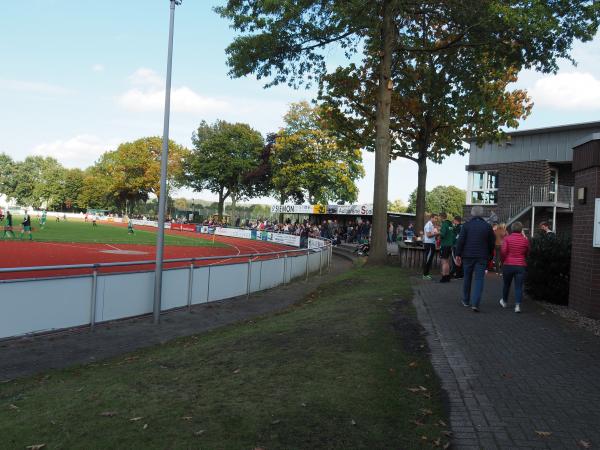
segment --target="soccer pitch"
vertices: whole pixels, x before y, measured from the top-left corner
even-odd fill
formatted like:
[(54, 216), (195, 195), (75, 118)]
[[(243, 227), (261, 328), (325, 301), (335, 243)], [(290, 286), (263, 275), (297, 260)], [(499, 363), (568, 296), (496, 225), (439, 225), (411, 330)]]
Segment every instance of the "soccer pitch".
[[(97, 222), (97, 226), (93, 228), (92, 221), (86, 222), (75, 220), (71, 220), (56, 222), (54, 217), (48, 217), (44, 229), (41, 228), (37, 217), (31, 217), (33, 240), (37, 241), (46, 242), (89, 243), (156, 245), (156, 232), (134, 228), (134, 234), (129, 234), (126, 225)], [(210, 239), (201, 237), (197, 234), (192, 233), (188, 236), (172, 234), (165, 230), (165, 245), (174, 246), (191, 246), (226, 247), (225, 243), (215, 242)], [(20, 236), (22, 217), (13, 216), (13, 232), (17, 240)], [(4, 233), (3, 225), (0, 229), (0, 239)], [(22, 239), (28, 239), (28, 235), (24, 235)]]

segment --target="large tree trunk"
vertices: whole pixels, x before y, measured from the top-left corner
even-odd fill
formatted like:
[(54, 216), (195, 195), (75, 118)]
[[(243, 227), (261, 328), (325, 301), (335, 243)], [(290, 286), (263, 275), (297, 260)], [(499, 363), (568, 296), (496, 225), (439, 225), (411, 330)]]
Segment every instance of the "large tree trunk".
[(225, 198), (222, 191), (220, 193), (219, 191), (218, 208), (218, 221), (222, 223), (224, 204)]
[(427, 153), (420, 151), (418, 161), (418, 181), (416, 201), (415, 233), (423, 232), (426, 201), (426, 192), (427, 170)]
[(381, 47), (381, 57), (379, 69), (379, 84), (377, 92), (376, 119), (375, 166), (374, 187), (372, 239), (369, 255), (369, 264), (384, 264), (387, 260), (387, 213), (389, 165), (391, 145), (390, 134), (390, 114), (392, 89), (391, 70), (394, 37), (395, 33), (393, 19), (393, 13), (390, 0), (385, 0), (382, 13)]
[[(283, 223), (284, 219), (284, 215), (282, 211), (279, 215), (279, 223)], [(285, 198), (283, 194), (281, 194), (280, 199), (280, 205), (284, 205)]]
[(236, 224), (235, 223), (237, 212), (237, 197), (235, 193), (231, 195), (231, 199), (232, 203), (230, 213), (230, 225)]

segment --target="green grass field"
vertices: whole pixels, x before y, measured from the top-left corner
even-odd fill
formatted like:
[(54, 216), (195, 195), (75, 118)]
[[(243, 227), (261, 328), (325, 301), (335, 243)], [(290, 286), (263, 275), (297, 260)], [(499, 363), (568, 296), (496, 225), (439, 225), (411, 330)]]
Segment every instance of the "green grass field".
[[(156, 245), (156, 232), (136, 229), (134, 235), (128, 234), (126, 227), (99, 222), (97, 227), (93, 227), (91, 222), (72, 220), (56, 222), (53, 217), (49, 217), (44, 228), (40, 229), (39, 222), (36, 217), (32, 217), (33, 237), (35, 241), (50, 242), (125, 244)], [(165, 245), (178, 246), (201, 246), (224, 247), (224, 244), (207, 239), (200, 238), (197, 234), (188, 236), (165, 234)], [(21, 228), (22, 217), (13, 216), (13, 228), (15, 234), (18, 238)], [(4, 232), (0, 231), (0, 238)]]
[(366, 267), (350, 271), (306, 298), (304, 302), (281, 313), (196, 336), (189, 337), (105, 361), (0, 384), (0, 439), (2, 448), (22, 448), (37, 444), (46, 444), (45, 448), (214, 449), (397, 449), (446, 448), (449, 433), (441, 398), (441, 390), (428, 357), (426, 345), (410, 302), (411, 290), (408, 276), (394, 267)]

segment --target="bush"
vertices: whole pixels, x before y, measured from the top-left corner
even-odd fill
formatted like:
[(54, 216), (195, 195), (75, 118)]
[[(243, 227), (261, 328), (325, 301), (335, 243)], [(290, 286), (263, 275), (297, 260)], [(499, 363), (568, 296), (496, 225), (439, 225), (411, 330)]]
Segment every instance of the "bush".
[(526, 280), (526, 292), (534, 298), (551, 303), (564, 305), (568, 304), (571, 254), (571, 239), (567, 236), (542, 235), (532, 239), (530, 253), (527, 261), (528, 267), (528, 272)]

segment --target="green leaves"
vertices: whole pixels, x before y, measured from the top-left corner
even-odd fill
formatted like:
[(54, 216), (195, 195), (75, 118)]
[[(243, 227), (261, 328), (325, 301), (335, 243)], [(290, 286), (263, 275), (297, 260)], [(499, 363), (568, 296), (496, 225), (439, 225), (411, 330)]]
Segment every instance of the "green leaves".
[(359, 194), (354, 181), (364, 175), (361, 153), (355, 148), (345, 146), (326, 128), (323, 108), (313, 108), (306, 102), (293, 103), (284, 118), (286, 125), (278, 134), (271, 154), (272, 180), (273, 188), (282, 202), (300, 193), (303, 198), (311, 203), (354, 202)]
[(232, 124), (218, 119), (212, 126), (203, 120), (192, 138), (194, 149), (183, 159), (183, 178), (186, 184), (196, 191), (207, 189), (219, 195), (219, 215), (223, 215), (223, 201), (230, 196), (234, 196), (236, 200), (249, 196), (253, 190), (255, 180), (251, 175), (261, 164), (264, 141), (260, 133), (252, 128), (247, 124), (239, 123)]

